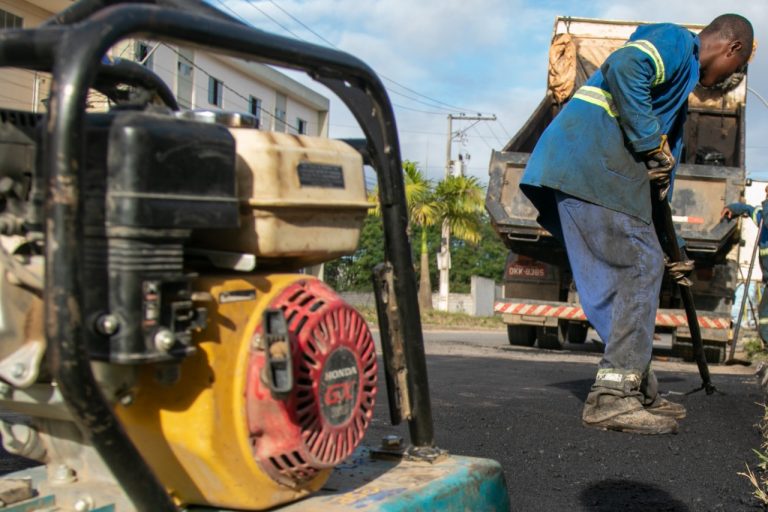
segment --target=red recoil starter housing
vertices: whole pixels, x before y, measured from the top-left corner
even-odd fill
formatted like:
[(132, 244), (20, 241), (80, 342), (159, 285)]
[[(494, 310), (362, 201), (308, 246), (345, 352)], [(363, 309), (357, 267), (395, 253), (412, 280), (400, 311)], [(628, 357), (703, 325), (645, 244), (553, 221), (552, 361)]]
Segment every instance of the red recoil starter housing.
[[(363, 317), (330, 288), (316, 279), (303, 279), (286, 287), (271, 303), (270, 308), (282, 310), (287, 323), (293, 374), (293, 387), (286, 396), (274, 397), (264, 376), (267, 359), (264, 350), (252, 350), (249, 361), (246, 394), (247, 419), (254, 456), (262, 469), (275, 480), (288, 486), (296, 486), (313, 478), (320, 470), (333, 467), (349, 456), (359, 444), (372, 418), (377, 386), (377, 360), (373, 338)], [(258, 325), (254, 336), (263, 335), (263, 325)]]

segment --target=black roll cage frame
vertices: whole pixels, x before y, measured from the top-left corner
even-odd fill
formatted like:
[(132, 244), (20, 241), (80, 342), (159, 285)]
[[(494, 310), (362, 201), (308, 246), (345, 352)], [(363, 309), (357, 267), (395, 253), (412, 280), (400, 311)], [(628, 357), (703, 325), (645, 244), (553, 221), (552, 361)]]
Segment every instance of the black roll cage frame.
[[(100, 62), (107, 50), (122, 39), (142, 37), (217, 51), (222, 54), (303, 71), (335, 93), (349, 107), (367, 138), (357, 146), (377, 172), (384, 233), (385, 256), (393, 275), (389, 301), (395, 300), (398, 330), (403, 343), (398, 355), (405, 360), (407, 391), (410, 398), (408, 420), (412, 453), (434, 453), (434, 436), (424, 346), (410, 246), (406, 231), (408, 219), (400, 152), (394, 114), (387, 92), (375, 72), (363, 62), (348, 53), (268, 33), (252, 28), (198, 0), (81, 0), (34, 29), (0, 30), (0, 66), (52, 72), (51, 96), (44, 122), (42, 171), (45, 177), (45, 332), (51, 373), (83, 434), (90, 440), (138, 510), (177, 510), (174, 503), (121, 426), (94, 379), (87, 350), (89, 330), (83, 326), (82, 255), (83, 212), (80, 185), (85, 162), (85, 112), (88, 90), (106, 81), (153, 88), (172, 109), (176, 104), (171, 92), (137, 65), (123, 63), (119, 69)], [(392, 352), (388, 329), (381, 329), (385, 356)], [(401, 414), (391, 409), (396, 402), (390, 395), (390, 415), (397, 424)]]

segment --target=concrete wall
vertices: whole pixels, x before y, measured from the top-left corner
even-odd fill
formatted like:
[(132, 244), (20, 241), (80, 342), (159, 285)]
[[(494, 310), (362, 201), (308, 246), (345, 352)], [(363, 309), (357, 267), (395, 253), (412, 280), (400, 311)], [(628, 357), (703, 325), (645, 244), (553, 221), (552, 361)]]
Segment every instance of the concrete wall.
[[(453, 293), (449, 294), (448, 312), (468, 314), (474, 316), (493, 316), (493, 304), (496, 299), (501, 296), (501, 287), (496, 285), (493, 280), (472, 275), (472, 292), (468, 294)], [(374, 308), (375, 304), (373, 293), (363, 292), (343, 292), (339, 295), (352, 306)], [(438, 294), (434, 293), (432, 298), (435, 305), (438, 301)]]
[(473, 316), (493, 316), (494, 312), (494, 304), (496, 297), (496, 285), (494, 280), (478, 276), (471, 276), (471, 294), (473, 298)]

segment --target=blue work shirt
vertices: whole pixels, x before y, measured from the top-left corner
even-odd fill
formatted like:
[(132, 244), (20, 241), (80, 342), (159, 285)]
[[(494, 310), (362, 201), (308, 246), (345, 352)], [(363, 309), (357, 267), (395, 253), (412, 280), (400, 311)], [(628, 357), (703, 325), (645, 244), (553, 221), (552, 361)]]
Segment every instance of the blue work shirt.
[[(733, 215), (738, 216), (749, 216), (758, 227), (763, 219), (765, 202), (758, 206), (752, 206), (742, 203), (733, 203), (728, 205), (727, 208), (732, 211)], [(759, 235), (759, 241), (758, 241), (761, 257), (768, 256), (768, 227), (764, 225)]]
[(556, 235), (560, 230), (553, 190), (558, 190), (586, 201), (651, 222), (651, 203), (650, 184), (645, 163), (645, 153), (660, 146), (662, 134), (666, 134), (672, 151), (678, 161), (682, 146), (683, 127), (687, 111), (687, 98), (699, 81), (699, 37), (685, 28), (672, 24), (653, 24), (638, 27), (626, 44), (613, 52), (600, 67), (574, 95), (543, 133), (530, 157), (521, 181), (521, 189), (539, 210), (539, 223)]

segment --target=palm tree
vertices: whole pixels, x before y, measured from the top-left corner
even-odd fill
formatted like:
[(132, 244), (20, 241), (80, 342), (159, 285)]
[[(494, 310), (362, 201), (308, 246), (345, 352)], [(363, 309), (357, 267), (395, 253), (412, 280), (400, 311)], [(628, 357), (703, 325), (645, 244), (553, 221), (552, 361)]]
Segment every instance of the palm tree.
[[(484, 205), (483, 190), (477, 178), (460, 175), (447, 177), (436, 186), (435, 196), (440, 206), (440, 216), (443, 228), (443, 236), (441, 242), (441, 253), (445, 252), (448, 260), (450, 256), (450, 235), (453, 234), (457, 238), (473, 244), (479, 243), (482, 221), (482, 213)], [(447, 297), (449, 289), (449, 271), (447, 267), (441, 270), (441, 294), (445, 295), (444, 305), (447, 310)]]
[[(421, 311), (432, 310), (432, 291), (429, 267), (429, 252), (427, 243), (429, 228), (437, 224), (448, 226), (455, 237), (475, 245), (480, 239), (480, 234), (484, 201), (482, 188), (475, 177), (451, 176), (438, 183), (436, 187), (418, 167), (416, 162), (405, 160), (403, 166), (406, 199), (409, 218), (409, 237), (412, 225), (421, 227), (420, 240), (420, 272), (418, 301)], [(377, 205), (372, 211), (372, 215), (380, 215), (380, 207), (378, 201), (378, 191), (376, 188), (368, 199)]]
[[(410, 237), (411, 226), (415, 225), (421, 227), (421, 238), (420, 253), (421, 263), (420, 267), (419, 304), (421, 310), (432, 310), (432, 302), (431, 285), (429, 271), (429, 256), (427, 242), (428, 228), (438, 222), (440, 209), (435, 199), (432, 181), (426, 178), (415, 162), (403, 160), (403, 169), (406, 200), (409, 218), (408, 233)], [(378, 200), (378, 189), (374, 189), (368, 200), (377, 204), (372, 211), (372, 215), (380, 215), (380, 206)]]
[(438, 183), (435, 193), (439, 202), (443, 207), (441, 218), (448, 222), (452, 233), (458, 238), (473, 244), (479, 242), (482, 222), (482, 213), (484, 206), (484, 191), (476, 177), (458, 176), (450, 176)]
[(418, 299), (421, 312), (432, 310), (432, 291), (429, 267), (429, 254), (427, 241), (429, 228), (439, 222), (442, 209), (434, 193), (432, 181), (426, 179), (422, 172), (411, 162), (406, 161), (403, 166), (406, 178), (406, 196), (409, 182), (416, 188), (418, 187), (418, 192), (413, 194), (408, 198), (409, 220), (410, 225), (416, 225), (421, 228), (420, 241), (420, 274)]

